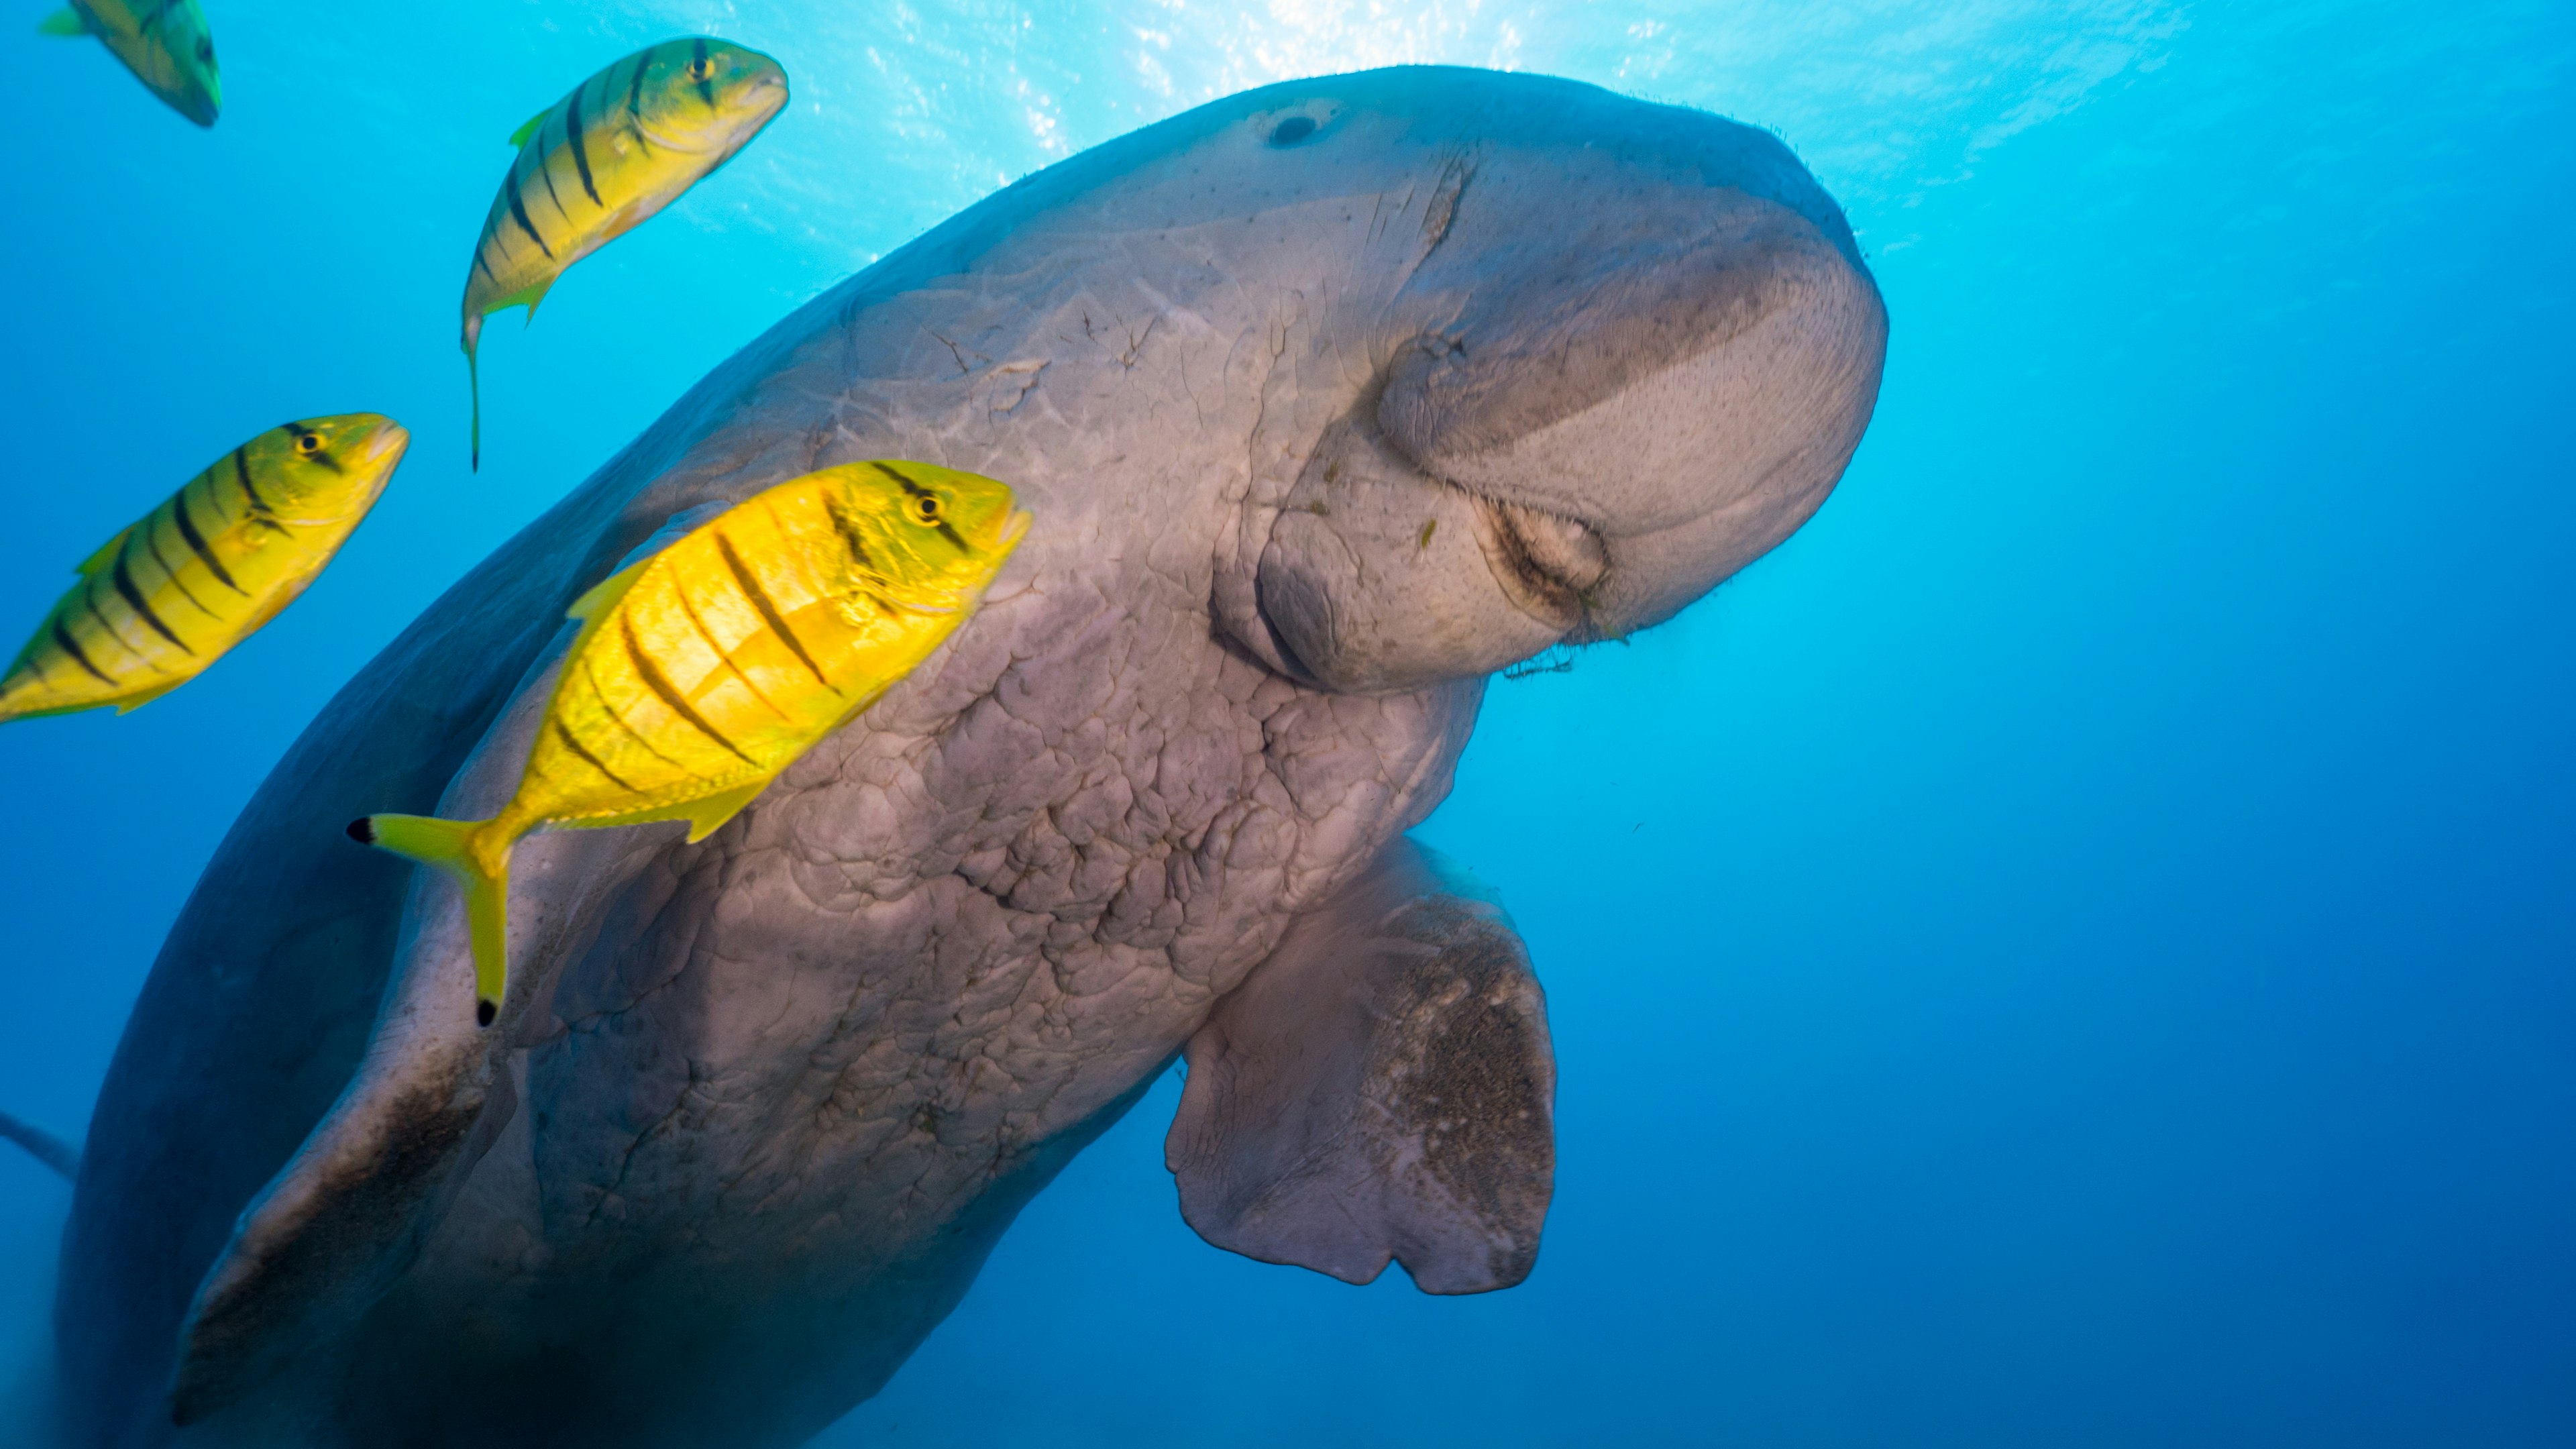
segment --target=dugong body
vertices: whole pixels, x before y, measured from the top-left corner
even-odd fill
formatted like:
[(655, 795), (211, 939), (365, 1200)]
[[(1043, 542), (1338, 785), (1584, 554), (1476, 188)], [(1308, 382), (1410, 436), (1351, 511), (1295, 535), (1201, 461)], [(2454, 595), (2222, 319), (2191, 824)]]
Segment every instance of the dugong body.
[[(1722, 120), (1531, 76), (1410, 68), (1265, 88), (1153, 126), (1012, 185), (804, 308), (703, 382), (645, 436), (451, 591), (345, 689), (297, 743), (224, 842), (155, 965), (99, 1102), (65, 1246), (57, 1317), (65, 1430), (81, 1447), (167, 1444), (769, 1446), (797, 1443), (872, 1393), (953, 1305), (1016, 1210), (1184, 1051), (1192, 1070), (1169, 1147), (1186, 1217), (1220, 1246), (1365, 1282), (1394, 1257), (1433, 1292), (1505, 1287), (1529, 1271), (1550, 1186), (1552, 1066), (1540, 993), (1501, 908), (1401, 836), (1444, 795), (1489, 672), (1554, 644), (1613, 637), (1664, 619), (1794, 530), (1840, 476), (1875, 400), (1886, 319), (1841, 214), (1777, 140)], [(1009, 481), (1038, 522), (976, 616), (924, 667), (700, 845), (671, 825), (536, 836), (517, 852), (510, 992), (495, 1027), (478, 1030), (456, 892), (340, 835), (369, 811), (487, 815), (510, 790), (564, 644), (564, 607), (671, 525), (821, 466), (868, 457), (913, 457)]]

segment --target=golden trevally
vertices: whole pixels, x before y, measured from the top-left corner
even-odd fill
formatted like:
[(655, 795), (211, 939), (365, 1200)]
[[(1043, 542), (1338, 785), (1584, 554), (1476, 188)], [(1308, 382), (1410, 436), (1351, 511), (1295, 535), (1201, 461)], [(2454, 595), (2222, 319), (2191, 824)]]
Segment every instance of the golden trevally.
[(362, 413), (289, 423), (262, 433), (201, 473), (79, 565), (80, 582), (59, 600), (0, 681), (0, 721), (114, 705), (123, 714), (187, 682), (292, 602), (328, 564), (377, 499), (408, 446), (409, 433), (387, 417)]
[(221, 108), (221, 86), (208, 25), (197, 0), (73, 0), (38, 25), (40, 33), (64, 37), (95, 36), (160, 98), (201, 127), (212, 127)]
[(464, 293), (462, 339), (474, 393), (473, 462), (479, 468), (479, 388), (477, 346), (485, 315), (519, 304), (533, 310), (566, 268), (654, 214), (725, 163), (784, 107), (789, 97), (785, 72), (770, 56), (721, 41), (698, 37), (660, 43), (616, 62), (528, 121), (509, 141), (520, 149), (481, 230)]
[(686, 819), (693, 842), (710, 833), (755, 798), (777, 774), (917, 667), (962, 623), (1029, 526), (1006, 484), (914, 461), (843, 464), (772, 487), (723, 512), (589, 590), (569, 611), (583, 626), (568, 650), (515, 794), (495, 817), (475, 822), (381, 813), (350, 824), (352, 837), (451, 873), (465, 888), (481, 1023), (494, 1020), (506, 983), (508, 864), (515, 841), (541, 826), (588, 828)]

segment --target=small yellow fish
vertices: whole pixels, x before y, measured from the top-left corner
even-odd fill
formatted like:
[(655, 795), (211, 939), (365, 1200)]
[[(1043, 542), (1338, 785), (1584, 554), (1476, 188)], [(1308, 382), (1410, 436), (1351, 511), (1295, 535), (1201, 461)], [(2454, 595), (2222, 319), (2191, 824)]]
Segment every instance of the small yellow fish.
[(475, 355), (485, 315), (524, 303), (531, 318), (544, 294), (569, 266), (653, 215), (731, 158), (787, 105), (785, 71), (768, 55), (700, 36), (657, 44), (614, 63), (521, 127), (509, 140), (519, 150), (478, 238), (463, 300), (462, 342), (474, 395), (473, 464), (479, 469), (479, 378)]
[(221, 87), (208, 25), (197, 0), (72, 0), (69, 6), (40, 22), (39, 33), (66, 37), (94, 35), (156, 95), (200, 127), (212, 127), (221, 107)]
[(57, 604), (0, 681), (0, 722), (114, 705), (124, 714), (188, 681), (291, 603), (324, 568), (371, 508), (405, 452), (409, 435), (400, 425), (376, 414), (351, 414), (293, 423), (263, 433), (202, 473), (79, 565), (80, 581)]
[(916, 668), (964, 621), (1030, 524), (1007, 486), (987, 478), (911, 461), (842, 464), (768, 489), (715, 516), (585, 593), (567, 615), (584, 624), (570, 647), (514, 795), (495, 818), (475, 822), (381, 813), (351, 823), (350, 836), (455, 875), (466, 891), (480, 1024), (492, 1023), (506, 984), (508, 861), (517, 840), (543, 825), (581, 829), (686, 819), (691, 842), (704, 838), (756, 797), (777, 774)]

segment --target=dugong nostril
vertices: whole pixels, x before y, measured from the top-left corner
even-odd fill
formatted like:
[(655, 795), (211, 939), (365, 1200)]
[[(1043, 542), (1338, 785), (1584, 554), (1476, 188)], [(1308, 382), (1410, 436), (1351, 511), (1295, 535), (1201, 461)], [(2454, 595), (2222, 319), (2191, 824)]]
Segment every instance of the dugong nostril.
[(1268, 145), (1282, 148), (1294, 146), (1312, 136), (1317, 129), (1317, 123), (1313, 118), (1302, 115), (1292, 115), (1279, 123), (1271, 132), (1268, 138)]

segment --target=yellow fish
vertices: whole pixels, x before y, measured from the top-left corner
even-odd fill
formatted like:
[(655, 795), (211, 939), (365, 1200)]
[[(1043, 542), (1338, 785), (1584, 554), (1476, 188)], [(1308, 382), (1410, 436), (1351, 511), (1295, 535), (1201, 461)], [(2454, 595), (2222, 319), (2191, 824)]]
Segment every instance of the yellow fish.
[(375, 414), (350, 414), (292, 423), (264, 432), (200, 474), (79, 566), (80, 581), (59, 601), (0, 681), (0, 722), (112, 705), (126, 713), (190, 680), (292, 602), (325, 567), (374, 504), (406, 449), (410, 436), (399, 424)]
[(465, 887), (480, 1024), (494, 1020), (506, 983), (508, 861), (517, 840), (540, 827), (592, 828), (686, 819), (692, 843), (705, 837), (755, 798), (777, 774), (921, 664), (966, 618), (1030, 524), (1003, 483), (914, 461), (842, 464), (768, 489), (719, 514), (588, 591), (568, 612), (583, 625), (569, 649), (514, 795), (494, 818), (474, 822), (381, 813), (351, 823), (351, 837), (450, 873)]
[(474, 395), (473, 462), (479, 469), (479, 386), (477, 346), (485, 315), (524, 303), (531, 318), (540, 300), (566, 268), (653, 215), (721, 166), (770, 122), (789, 100), (785, 71), (767, 54), (698, 36), (658, 44), (614, 63), (521, 127), (509, 140), (519, 150), (478, 238), (463, 300), (462, 342)]
[(221, 107), (221, 86), (207, 22), (196, 0), (71, 0), (71, 5), (40, 22), (39, 33), (66, 37), (94, 35), (156, 95), (202, 128), (213, 126)]

